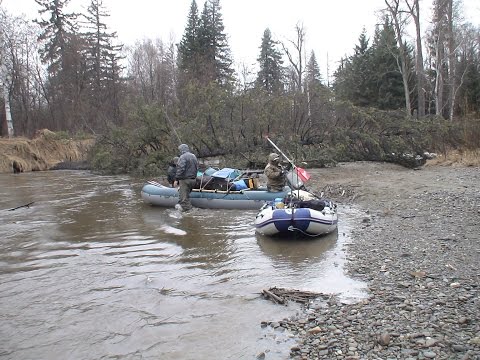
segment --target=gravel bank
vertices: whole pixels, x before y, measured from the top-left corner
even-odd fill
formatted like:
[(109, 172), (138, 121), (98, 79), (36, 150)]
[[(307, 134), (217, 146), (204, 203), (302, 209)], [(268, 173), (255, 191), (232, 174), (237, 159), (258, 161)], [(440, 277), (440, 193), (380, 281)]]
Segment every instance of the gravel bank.
[(365, 216), (357, 221), (351, 242), (344, 246), (348, 258), (346, 270), (351, 277), (362, 279), (369, 284), (369, 298), (357, 303), (347, 304), (334, 297), (326, 297), (309, 305), (300, 316), (279, 322), (280, 326), (297, 335), (302, 340), (291, 349), (291, 358), (299, 359), (480, 359), (480, 171), (479, 167), (425, 166), (418, 170), (407, 169), (390, 164), (372, 163), (340, 164), (337, 168), (316, 170), (313, 175), (318, 181), (309, 185), (312, 190), (336, 200), (341, 206), (352, 204), (361, 208)]

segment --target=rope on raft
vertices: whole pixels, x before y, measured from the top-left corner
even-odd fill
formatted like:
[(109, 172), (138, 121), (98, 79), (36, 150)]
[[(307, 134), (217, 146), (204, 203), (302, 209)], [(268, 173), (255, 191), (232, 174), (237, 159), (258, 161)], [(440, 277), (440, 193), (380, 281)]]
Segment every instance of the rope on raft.
[(318, 237), (324, 235), (323, 233), (321, 234), (310, 234), (298, 228), (291, 226), (289, 226), (288, 229), (290, 231), (296, 231), (302, 234), (303, 235), (310, 237)]

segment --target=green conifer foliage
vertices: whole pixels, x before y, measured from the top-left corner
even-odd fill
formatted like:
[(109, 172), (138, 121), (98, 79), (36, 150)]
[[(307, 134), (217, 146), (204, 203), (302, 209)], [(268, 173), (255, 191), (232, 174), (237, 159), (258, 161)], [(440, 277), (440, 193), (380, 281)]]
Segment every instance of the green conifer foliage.
[(201, 59), (202, 75), (201, 81), (205, 83), (213, 81), (222, 86), (228, 86), (232, 84), (234, 79), (232, 66), (233, 62), (230, 49), (224, 29), (223, 20), (221, 12), (220, 0), (206, 0), (200, 20), (200, 24), (198, 34), (198, 40)]
[[(372, 66), (375, 70), (372, 75), (373, 84), (372, 103), (369, 105), (385, 110), (401, 109), (405, 107), (405, 96), (402, 77), (399, 66), (400, 62), (400, 50), (396, 38), (394, 29), (390, 20), (386, 17), (382, 26), (377, 28), (372, 48)], [(409, 73), (413, 75), (413, 58), (411, 55), (409, 60), (410, 69)], [(412, 77), (411, 82), (415, 81)]]
[(322, 82), (320, 70), (314, 51), (312, 51), (309, 58), (306, 69), (307, 74), (306, 78), (308, 83), (310, 87), (323, 85), (322, 84)]
[(85, 48), (84, 55), (86, 66), (86, 75), (88, 79), (90, 109), (91, 113), (90, 117), (95, 124), (98, 118), (103, 116), (111, 119), (116, 119), (119, 112), (118, 98), (120, 85), (122, 81), (121, 74), (124, 68), (120, 64), (122, 58), (120, 53), (124, 45), (114, 43), (116, 39), (116, 32), (108, 32), (107, 26), (104, 21), (109, 15), (103, 4), (103, 0), (91, 0), (84, 17), (86, 22), (84, 26), (86, 30), (81, 34), (84, 39)]
[[(370, 47), (364, 30), (359, 38), (359, 42), (354, 49), (354, 55), (347, 59), (343, 59), (335, 74), (334, 90), (338, 98), (349, 101), (358, 106), (369, 106), (386, 110), (401, 109), (405, 107), (405, 96), (402, 77), (399, 66), (400, 62), (400, 53), (394, 30), (390, 20), (385, 18), (383, 25), (376, 29), (373, 43)], [(409, 51), (409, 62), (410, 74), (413, 74), (413, 63), (412, 49), (407, 47)], [(412, 76), (412, 85), (414, 80)]]
[(373, 94), (376, 86), (372, 81), (374, 69), (371, 62), (372, 52), (369, 46), (365, 28), (359, 37), (359, 42), (354, 49), (354, 55), (348, 58), (342, 60), (340, 65), (335, 74), (334, 88), (339, 99), (348, 100), (359, 106), (371, 106)]
[(198, 35), (200, 23), (198, 12), (198, 8), (195, 0), (192, 0), (188, 16), (187, 23), (184, 34), (181, 41), (178, 46), (178, 65), (180, 72), (180, 77), (181, 83), (184, 83), (191, 79), (199, 78), (200, 70), (200, 53)]
[(84, 46), (83, 40), (78, 33), (77, 14), (65, 12), (65, 8), (70, 0), (35, 0), (40, 7), (39, 14), (45, 17), (35, 21), (43, 29), (37, 40), (44, 45), (40, 52), (42, 61), (47, 65), (48, 75), (48, 92), (50, 112), (54, 122), (53, 130), (62, 130), (80, 127), (79, 121), (82, 92), (85, 87), (85, 65), (82, 51)]
[(71, 0), (35, 0), (40, 7), (39, 14), (48, 16), (48, 20), (42, 19), (34, 21), (39, 24), (42, 29), (39, 40), (43, 42), (44, 46), (41, 50), (41, 55), (42, 59), (45, 63), (49, 64), (48, 68), (50, 75), (55, 75), (65, 70), (69, 66), (68, 61), (69, 55), (77, 28), (76, 20), (78, 15), (71, 13), (65, 13), (65, 7)]
[(260, 54), (257, 59), (260, 69), (257, 74), (256, 83), (257, 88), (260, 88), (264, 90), (268, 93), (275, 93), (283, 90), (283, 80), (284, 76), (283, 71), (283, 62), (281, 53), (276, 46), (278, 43), (273, 40), (270, 29), (267, 28), (264, 32), (260, 49)]
[(230, 50), (224, 28), (219, 0), (207, 0), (204, 5), (201, 15), (199, 17), (197, 3), (193, 0), (191, 4), (186, 27), (184, 34), (178, 48), (178, 62), (180, 73), (180, 86), (184, 88), (190, 82), (197, 82), (205, 86), (213, 81), (222, 86), (228, 86), (232, 84), (234, 79), (232, 66), (233, 62)]

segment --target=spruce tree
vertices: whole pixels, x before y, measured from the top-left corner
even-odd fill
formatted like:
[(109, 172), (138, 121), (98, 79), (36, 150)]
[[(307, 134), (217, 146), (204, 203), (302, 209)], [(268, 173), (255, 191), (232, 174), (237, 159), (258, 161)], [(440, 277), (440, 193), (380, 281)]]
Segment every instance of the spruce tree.
[(219, 0), (206, 0), (200, 20), (198, 36), (199, 46), (201, 57), (202, 77), (201, 81), (206, 84), (213, 81), (222, 86), (228, 86), (232, 84), (234, 79), (233, 74), (231, 52), (228, 44), (227, 37), (225, 33)]
[(81, 95), (84, 88), (85, 72), (85, 66), (82, 51), (84, 44), (78, 33), (77, 14), (65, 12), (65, 8), (70, 0), (35, 0), (40, 7), (39, 14), (47, 16), (46, 20), (42, 19), (34, 21), (43, 29), (38, 39), (44, 45), (40, 51), (41, 59), (47, 66), (49, 79), (48, 80), (47, 95), (50, 112), (55, 124), (55, 130), (69, 130), (79, 127), (78, 120), (80, 116), (79, 108), (81, 101)]
[(322, 85), (320, 69), (314, 52), (312, 50), (306, 67), (306, 80), (310, 87), (314, 86), (318, 86)]
[(330, 91), (322, 82), (320, 70), (314, 51), (311, 52), (309, 59), (306, 66), (306, 74), (305, 79), (308, 98), (309, 108), (309, 113), (316, 107), (322, 107), (328, 102), (331, 97)]
[[(399, 67), (401, 54), (398, 45), (394, 29), (389, 18), (386, 17), (382, 26), (377, 28), (372, 46), (371, 63), (371, 67), (376, 70), (372, 72), (372, 92), (371, 106), (383, 109), (398, 109), (405, 108), (405, 96), (402, 77)], [(414, 60), (410, 58), (410, 66)]]
[(48, 16), (48, 20), (41, 19), (34, 21), (42, 27), (42, 32), (39, 36), (39, 41), (43, 42), (44, 46), (40, 51), (42, 61), (48, 64), (48, 70), (50, 74), (54, 76), (66, 70), (68, 66), (69, 53), (73, 47), (72, 43), (78, 28), (76, 21), (77, 15), (73, 13), (66, 13), (65, 8), (71, 0), (35, 0), (40, 7), (39, 14)]
[(195, 0), (192, 0), (188, 16), (187, 25), (181, 41), (178, 46), (178, 67), (180, 71), (180, 82), (185, 83), (190, 79), (199, 79), (200, 75), (200, 52), (198, 34), (200, 25), (200, 21), (198, 13), (198, 8)]
[(90, 4), (87, 9), (87, 14), (85, 15), (86, 23), (86, 31), (81, 35), (84, 37), (86, 45), (86, 58), (89, 75), (93, 82), (97, 91), (105, 87), (107, 81), (113, 77), (112, 73), (118, 73), (122, 70), (119, 68), (113, 70), (109, 64), (112, 58), (117, 58), (117, 64), (121, 57), (120, 55), (123, 45), (115, 45), (114, 42), (117, 37), (115, 32), (107, 32), (107, 26), (103, 20), (110, 16), (103, 4), (103, 0), (91, 0)]
[(85, 40), (85, 54), (87, 74), (90, 92), (90, 100), (94, 108), (92, 119), (98, 117), (97, 109), (101, 106), (110, 110), (107, 112), (111, 114), (118, 113), (118, 106), (116, 99), (118, 96), (119, 87), (121, 80), (121, 73), (124, 67), (119, 64), (122, 58), (120, 53), (124, 45), (116, 45), (113, 43), (116, 39), (116, 32), (107, 32), (107, 26), (104, 21), (106, 17), (110, 16), (103, 5), (103, 0), (91, 0), (85, 16), (86, 22), (85, 26), (86, 30), (82, 35)]
[(372, 80), (374, 69), (371, 62), (371, 50), (368, 45), (369, 39), (367, 38), (365, 29), (364, 28), (359, 38), (359, 43), (355, 46), (353, 55), (346, 59), (342, 59), (341, 64), (335, 74), (334, 88), (338, 97), (343, 100), (349, 100), (354, 104), (360, 106), (371, 106), (374, 92), (376, 87)]
[(275, 45), (279, 44), (273, 40), (270, 29), (267, 28), (264, 32), (260, 49), (260, 54), (257, 59), (260, 69), (257, 74), (256, 83), (256, 87), (264, 90), (268, 93), (275, 93), (283, 90), (283, 81), (284, 75), (282, 55)]

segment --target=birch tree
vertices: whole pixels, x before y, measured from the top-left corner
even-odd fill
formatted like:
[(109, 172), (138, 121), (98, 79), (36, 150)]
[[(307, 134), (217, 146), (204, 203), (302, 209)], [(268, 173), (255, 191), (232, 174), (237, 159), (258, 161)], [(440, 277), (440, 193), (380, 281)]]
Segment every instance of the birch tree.
[(0, 118), (2, 121), (0, 124), (0, 134), (6, 130), (8, 137), (12, 137), (14, 134), (13, 123), (10, 108), (10, 104), (8, 86), (8, 70), (6, 62), (7, 47), (6, 42), (7, 35), (5, 31), (7, 27), (7, 14), (0, 7), (0, 23), (3, 24), (0, 30), (0, 100)]
[(44, 89), (45, 81), (45, 75), (38, 56), (38, 44), (37, 39), (38, 29), (36, 25), (24, 17), (11, 16), (1, 11), (0, 15), (2, 26), (0, 30), (0, 67), (2, 71), (2, 81), (5, 86), (4, 90), (5, 103), (8, 107), (7, 115), (10, 129), (15, 129), (15, 135), (31, 136), (37, 128), (52, 126), (50, 118), (44, 111), (46, 105)]

